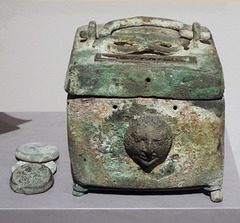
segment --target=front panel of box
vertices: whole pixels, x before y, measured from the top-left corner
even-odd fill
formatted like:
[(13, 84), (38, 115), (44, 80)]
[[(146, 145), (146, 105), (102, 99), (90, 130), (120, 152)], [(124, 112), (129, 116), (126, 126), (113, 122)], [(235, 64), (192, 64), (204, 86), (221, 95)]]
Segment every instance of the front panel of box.
[(77, 98), (68, 100), (67, 104), (69, 149), (74, 182), (85, 187), (104, 187), (134, 189), (134, 188), (145, 189), (179, 188), (197, 186), (221, 186), (223, 174), (223, 165), (224, 147), (223, 143), (224, 131), (224, 99), (220, 100), (198, 101), (170, 100), (150, 98), (115, 99), (105, 98)]

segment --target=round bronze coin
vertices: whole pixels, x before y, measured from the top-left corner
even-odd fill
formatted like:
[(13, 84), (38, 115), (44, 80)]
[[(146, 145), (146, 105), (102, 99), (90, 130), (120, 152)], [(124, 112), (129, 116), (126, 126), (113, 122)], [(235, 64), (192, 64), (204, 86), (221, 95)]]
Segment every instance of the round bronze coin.
[(29, 143), (20, 145), (16, 150), (15, 155), (17, 159), (29, 162), (39, 163), (48, 162), (56, 159), (59, 157), (59, 153), (58, 148), (54, 145), (45, 144), (43, 143), (31, 142)]
[(50, 169), (44, 165), (36, 163), (29, 163), (21, 166), (16, 169), (12, 174), (10, 181), (10, 185), (12, 189), (12, 190), (18, 193), (29, 194), (35, 194), (44, 192), (48, 190), (53, 185), (54, 181), (53, 175)]

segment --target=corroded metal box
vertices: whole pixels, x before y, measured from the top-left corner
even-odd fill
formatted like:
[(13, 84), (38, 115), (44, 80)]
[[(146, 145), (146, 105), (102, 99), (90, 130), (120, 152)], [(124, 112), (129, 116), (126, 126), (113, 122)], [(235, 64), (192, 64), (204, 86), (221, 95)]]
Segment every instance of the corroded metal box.
[(98, 25), (94, 22), (90, 22), (88, 26), (82, 26), (77, 30), (66, 78), (65, 89), (68, 94), (67, 104), (68, 136), (69, 150), (74, 183), (73, 194), (80, 196), (93, 188), (124, 189), (131, 190), (158, 189), (179, 189), (199, 187), (209, 191), (212, 201), (218, 202), (222, 200), (221, 189), (223, 178), (224, 136), (224, 83), (222, 69), (210, 31), (198, 23), (187, 25), (181, 22), (172, 20), (147, 17), (137, 17), (112, 21), (104, 25)]

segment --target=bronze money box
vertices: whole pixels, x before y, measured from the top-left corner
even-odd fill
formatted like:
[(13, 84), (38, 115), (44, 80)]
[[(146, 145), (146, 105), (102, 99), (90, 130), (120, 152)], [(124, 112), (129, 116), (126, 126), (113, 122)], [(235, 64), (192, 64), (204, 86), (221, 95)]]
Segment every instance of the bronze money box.
[(134, 191), (139, 190), (149, 190), (201, 188), (209, 193), (212, 201), (217, 202), (222, 201), (221, 188), (223, 177), (224, 137), (224, 83), (222, 69), (210, 31), (198, 23), (188, 25), (181, 22), (167, 19), (144, 17), (136, 17), (112, 21), (104, 25), (97, 25), (92, 21), (87, 25), (77, 29), (65, 83), (65, 89), (68, 94), (67, 108), (68, 143), (74, 184), (73, 189), (73, 195), (80, 196), (95, 188), (102, 188)]

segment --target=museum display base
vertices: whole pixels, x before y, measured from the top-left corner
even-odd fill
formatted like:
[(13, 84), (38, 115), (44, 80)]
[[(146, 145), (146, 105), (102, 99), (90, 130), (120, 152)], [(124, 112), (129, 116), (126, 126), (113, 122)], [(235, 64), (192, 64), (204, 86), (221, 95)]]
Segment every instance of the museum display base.
[[(0, 113), (0, 146), (1, 150), (0, 163), (1, 186), (0, 195), (0, 222), (34, 223), (46, 222), (50, 223), (71, 222), (103, 223), (114, 222), (114, 223), (123, 222), (137, 223), (142, 222), (180, 222), (189, 223), (196, 222), (200, 223), (213, 222), (218, 222), (238, 223), (240, 212), (240, 183), (228, 136), (225, 137), (225, 162), (224, 181), (222, 190), (223, 200), (221, 203), (213, 203), (208, 196), (197, 191), (192, 191), (188, 193), (178, 192), (168, 192), (155, 195), (100, 193), (94, 192), (81, 197), (76, 197), (72, 195), (72, 180), (70, 168), (70, 160), (68, 154), (66, 124), (66, 114), (62, 112), (49, 112), (49, 113), (32, 112), (30, 113)], [(45, 193), (34, 195), (17, 194), (10, 189), (9, 182), (11, 171), (11, 167), (16, 161), (14, 153), (18, 145), (30, 142), (42, 142), (52, 144), (57, 146), (60, 153), (60, 157), (57, 161), (57, 172), (54, 176), (55, 181), (53, 187)]]

